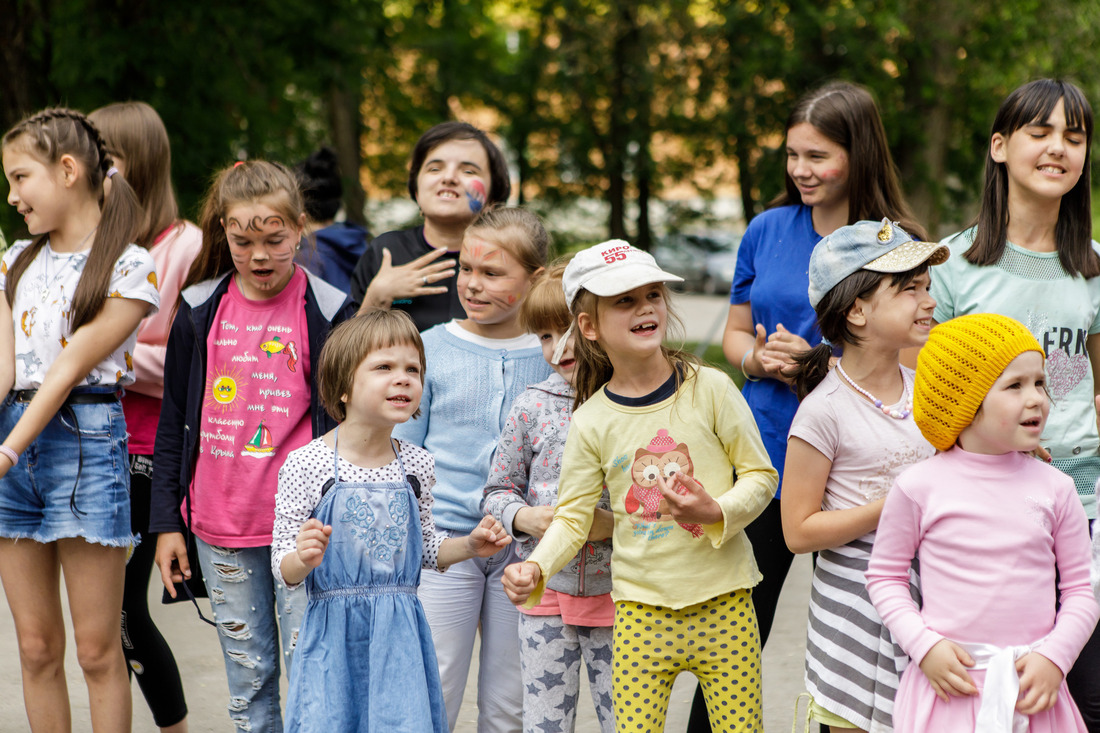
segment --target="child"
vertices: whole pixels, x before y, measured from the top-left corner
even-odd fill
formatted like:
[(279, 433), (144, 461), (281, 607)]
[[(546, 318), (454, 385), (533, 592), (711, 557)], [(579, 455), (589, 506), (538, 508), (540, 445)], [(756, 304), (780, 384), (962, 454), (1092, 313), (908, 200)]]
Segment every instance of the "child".
[[(524, 685), (523, 728), (526, 733), (557, 729), (567, 733), (574, 731), (582, 655), (588, 668), (591, 694), (603, 733), (610, 733), (614, 727), (611, 703), (611, 649), (614, 606), (610, 596), (611, 533), (613, 520), (607, 489), (603, 491), (588, 540), (567, 568), (554, 577), (538, 606), (520, 612), (520, 661)], [(572, 412), (574, 366), (572, 335), (568, 338), (558, 361), (552, 355), (570, 324), (570, 313), (562, 292), (563, 264), (554, 266), (532, 286), (520, 309), (521, 325), (540, 339), (544, 358), (555, 372), (545, 381), (530, 387), (517, 398), (503, 428), (481, 507), (500, 521), (517, 543), (517, 552), (523, 560), (530, 556), (553, 517), (564, 447)]]
[[(550, 373), (535, 336), (525, 332), (519, 321), (519, 311), (529, 286), (544, 267), (550, 239), (538, 217), (522, 208), (491, 210), (466, 231), (459, 260), (458, 289), (468, 317), (436, 326), (423, 333), (428, 366), (422, 403), (423, 417), (395, 427), (395, 436), (426, 448), (435, 457), (437, 473), (434, 512), (436, 523), (452, 536), (470, 533), (483, 516), (480, 506), (493, 452), (513, 401), (529, 385), (543, 381)], [(464, 691), (475, 638), (480, 625), (481, 640), (478, 688), (480, 730), (517, 731), (521, 726), (522, 687), (519, 658), (518, 613), (505, 595), (499, 581), (505, 565), (514, 560), (514, 550), (509, 549), (489, 559), (474, 559), (456, 564), (445, 574), (430, 572), (422, 577), (419, 595), (430, 623), (451, 729), (455, 726)]]
[(681, 279), (661, 270), (651, 256), (618, 239), (578, 252), (565, 271), (563, 288), (576, 320), (576, 408), (568, 437), (554, 519), (529, 561), (509, 566), (503, 580), (511, 600), (531, 607), (539, 601), (549, 579), (569, 562), (588, 537), (604, 484), (608, 487), (615, 516), (612, 595), (616, 604), (613, 679), (616, 727), (621, 731), (663, 731), (672, 682), (680, 671), (691, 671), (703, 687), (712, 725), (724, 730), (757, 731), (761, 729), (759, 642), (750, 589), (761, 579), (743, 528), (763, 510), (774, 493), (777, 480), (747, 406), (734, 384), (722, 372), (693, 364), (687, 355), (663, 346), (669, 314), (666, 283)]
[[(154, 721), (163, 732), (180, 733), (186, 730), (187, 707), (177, 665), (170, 648), (149, 615), (148, 588), (157, 539), (148, 532), (153, 451), (163, 392), (164, 358), (173, 309), (168, 307), (141, 321), (132, 355), (136, 380), (128, 389), (122, 401), (128, 435), (130, 478), (131, 530), (143, 539), (127, 563), (122, 622), (123, 651), (152, 712)], [(133, 188), (143, 211), (142, 226), (134, 241), (149, 250), (155, 262), (161, 301), (170, 305), (176, 302), (183, 279), (201, 248), (202, 236), (198, 226), (180, 219), (171, 181), (171, 157), (167, 132), (156, 110), (141, 101), (108, 105), (91, 113), (88, 118), (100, 129), (116, 167)]]
[(279, 460), (274, 460), (333, 427), (312, 386), (318, 355), (331, 326), (355, 313), (347, 296), (292, 263), (304, 222), (302, 201), (294, 178), (282, 165), (250, 160), (220, 172), (207, 198), (202, 213), (203, 246), (185, 281), (167, 347), (162, 410), (156, 438), (150, 530), (159, 533), (156, 560), (168, 592), (175, 598), (175, 584), (191, 577), (185, 532), (193, 533), (200, 566), (218, 626), (230, 690), (229, 714), (241, 730), (280, 731), (278, 625), (287, 666), (306, 599), (304, 592), (288, 590), (270, 574), (270, 547)]
[(431, 516), (434, 464), (431, 454), (418, 447), (390, 439), (392, 428), (418, 413), (425, 366), (423, 344), (412, 320), (403, 312), (373, 309), (334, 329), (321, 352), (319, 382), (321, 400), (339, 427), (290, 454), (280, 471), (271, 557), (272, 571), (291, 588), (305, 581), (310, 598), (298, 638), (287, 709), (287, 728), (293, 731), (371, 731), (446, 732), (447, 720), (429, 628), (415, 593), (421, 567), (441, 570), (462, 560), (493, 555), (512, 540), (497, 521), (486, 515), (467, 537), (447, 537), (437, 532)]
[[(883, 503), (895, 477), (905, 466), (933, 455), (934, 449), (922, 438), (911, 418), (913, 371), (899, 366), (900, 349), (921, 346), (927, 338), (935, 301), (929, 293), (928, 266), (942, 263), (948, 256), (946, 245), (915, 241), (898, 226), (885, 220), (860, 222), (840, 228), (822, 240), (811, 255), (809, 270), (809, 299), (826, 342), (796, 359), (792, 382), (803, 399), (793, 421), (787, 451), (782, 507), (785, 540), (793, 553), (817, 552), (809, 611), (806, 658), (806, 683), (812, 697), (811, 717), (834, 730), (889, 731), (894, 693), (907, 660), (904, 653), (894, 644), (868, 601), (863, 577)], [(828, 368), (836, 347), (843, 354), (832, 370)]]
[(420, 137), (412, 152), (408, 177), (408, 191), (425, 219), (422, 226), (382, 234), (373, 240), (356, 266), (351, 278), (351, 297), (363, 307), (395, 307), (409, 312), (420, 331), (465, 315), (462, 289), (455, 278), (455, 260), (464, 238), (464, 232), (483, 212), (507, 201), (510, 193), (510, 176), (506, 158), (483, 131), (465, 122), (449, 121), (434, 126)]
[[(935, 327), (919, 356), (914, 393), (914, 418), (923, 435), (942, 453), (903, 472), (887, 498), (867, 574), (869, 595), (896, 640), (915, 662), (906, 668), (895, 702), (895, 731), (1026, 730), (1036, 733), (1086, 730), (1063, 679), (1095, 626), (1100, 610), (1089, 588), (1089, 541), (1087, 524), (1071, 478), (1027, 455), (1038, 447), (1050, 406), (1042, 347), (1021, 323), (1000, 315), (976, 314), (959, 317)], [(922, 604), (919, 609), (909, 590), (909, 569), (915, 557), (920, 563)]]
[(4, 404), (0, 417), (0, 574), (18, 637), (24, 699), (32, 730), (70, 730), (71, 716), (63, 666), (66, 636), (58, 586), (63, 571), (79, 659), (88, 688), (92, 727), (96, 730), (130, 730), (131, 697), (119, 632), (126, 553), (135, 541), (131, 532), (126, 465), (126, 429), (119, 397), (124, 386), (134, 382), (132, 359), (138, 323), (159, 305), (153, 261), (146, 250), (132, 244), (141, 216), (133, 191), (115, 167), (97, 128), (80, 112), (50, 108), (20, 121), (2, 139), (3, 167), (11, 189), (7, 201), (18, 209), (34, 239), (15, 242), (0, 262), (0, 320), (14, 325), (0, 330), (4, 368), (0, 372)]
[[(993, 123), (985, 174), (985, 186), (976, 226), (947, 239), (953, 255), (946, 265), (933, 271), (933, 289), (938, 301), (934, 318), (939, 324), (959, 315), (978, 312), (999, 313), (1023, 322), (1047, 352), (1048, 387), (1052, 405), (1042, 445), (1051, 454), (1053, 466), (1072, 477), (1088, 518), (1097, 518), (1095, 486), (1100, 476), (1100, 448), (1095, 401), (1100, 385), (1095, 373), (1100, 366), (1100, 261), (1092, 239), (1090, 158), (1094, 113), (1080, 89), (1067, 82), (1040, 78), (1013, 91), (1001, 105)], [(1100, 733), (1100, 632), (1090, 642), (1068, 682), (1091, 733)]]

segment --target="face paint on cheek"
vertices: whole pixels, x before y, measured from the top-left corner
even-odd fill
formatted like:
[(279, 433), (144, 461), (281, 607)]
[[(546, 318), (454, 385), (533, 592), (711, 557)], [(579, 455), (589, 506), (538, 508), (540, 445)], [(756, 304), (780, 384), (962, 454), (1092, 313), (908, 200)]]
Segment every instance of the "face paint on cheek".
[(509, 305), (515, 304), (515, 303), (518, 299), (517, 295), (511, 294), (507, 295), (507, 301)]
[(467, 186), (466, 195), (469, 208), (472, 214), (477, 214), (483, 209), (487, 197), (484, 185), (480, 180), (474, 180)]
[(835, 182), (843, 178), (844, 172), (838, 169), (824, 170), (820, 175), (821, 180), (827, 182)]

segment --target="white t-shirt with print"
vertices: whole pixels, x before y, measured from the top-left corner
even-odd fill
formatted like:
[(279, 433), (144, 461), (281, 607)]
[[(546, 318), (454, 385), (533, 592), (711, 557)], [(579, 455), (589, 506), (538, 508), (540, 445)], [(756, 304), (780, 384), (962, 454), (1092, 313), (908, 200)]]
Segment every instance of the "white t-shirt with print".
[[(14, 389), (34, 389), (40, 386), (47, 371), (66, 345), (73, 332), (69, 322), (72, 298), (91, 249), (73, 253), (56, 253), (46, 243), (19, 279), (13, 306), (16, 363)], [(131, 243), (115, 263), (107, 295), (144, 301), (151, 304), (147, 314), (155, 313), (160, 304), (153, 258), (145, 249)], [(136, 340), (136, 329), (119, 348), (98, 364), (84, 380), (84, 385), (109, 384), (128, 385), (135, 381), (132, 356)], [(14, 243), (0, 261), (0, 291), (5, 290), (7, 273), (18, 255), (30, 244), (31, 240), (21, 240)]]

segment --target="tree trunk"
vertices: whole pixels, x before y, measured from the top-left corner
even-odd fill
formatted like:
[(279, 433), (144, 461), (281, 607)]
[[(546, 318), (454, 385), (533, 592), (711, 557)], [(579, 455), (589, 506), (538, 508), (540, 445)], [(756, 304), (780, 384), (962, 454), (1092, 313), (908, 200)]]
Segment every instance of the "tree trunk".
[(360, 95), (357, 85), (352, 85), (353, 91), (348, 91), (334, 84), (329, 90), (328, 99), (329, 123), (331, 138), (336, 151), (344, 190), (343, 199), (348, 220), (361, 225), (367, 225), (365, 213), (366, 196), (360, 179), (361, 161), (361, 130)]

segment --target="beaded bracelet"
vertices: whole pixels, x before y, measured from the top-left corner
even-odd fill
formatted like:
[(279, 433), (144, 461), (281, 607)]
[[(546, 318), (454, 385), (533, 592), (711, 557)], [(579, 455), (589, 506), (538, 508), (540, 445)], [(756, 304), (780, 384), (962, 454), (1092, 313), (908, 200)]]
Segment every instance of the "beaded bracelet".
[(754, 349), (748, 349), (743, 356), (740, 365), (740, 369), (746, 380), (752, 382), (756, 382), (761, 381), (761, 378), (750, 375), (745, 368), (745, 363), (746, 359), (749, 355), (754, 353)]
[(19, 464), (19, 455), (11, 448), (6, 445), (0, 445), (0, 455), (6, 456), (11, 462), (13, 467)]

